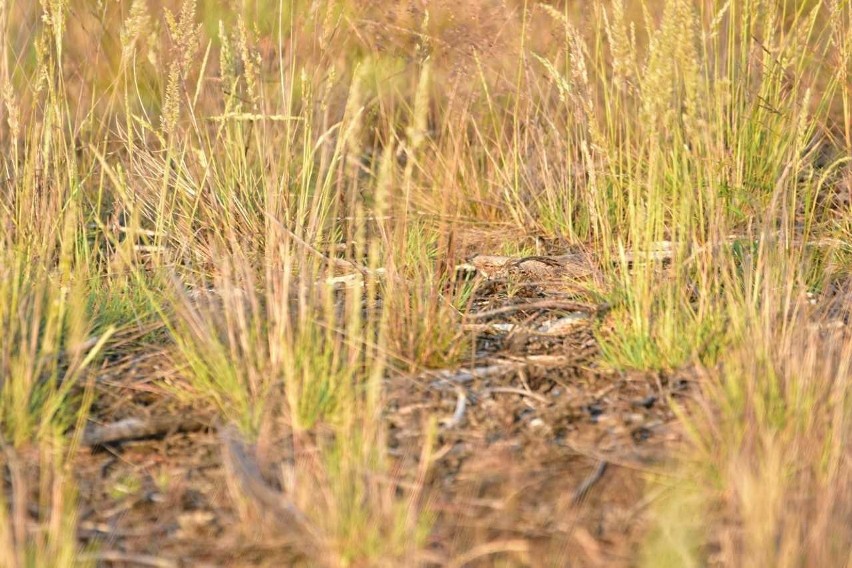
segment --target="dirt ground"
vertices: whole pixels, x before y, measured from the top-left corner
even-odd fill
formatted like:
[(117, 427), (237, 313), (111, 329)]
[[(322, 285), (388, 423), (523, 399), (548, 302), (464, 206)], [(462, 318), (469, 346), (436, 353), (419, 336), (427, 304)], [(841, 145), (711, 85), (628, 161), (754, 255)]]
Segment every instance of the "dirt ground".
[[(479, 283), (464, 327), (475, 337), (475, 355), (462, 368), (409, 375), (398, 371), (387, 378), (386, 420), (390, 453), (399, 471), (417, 471), (430, 419), (437, 419), (437, 437), (424, 489), (436, 520), (422, 565), (483, 566), (495, 565), (544, 566), (613, 566), (634, 564), (652, 492), (645, 487), (650, 474), (665, 472), (667, 449), (680, 438), (667, 399), (689, 395), (691, 381), (685, 377), (617, 372), (601, 368), (595, 330), (606, 321), (606, 306), (595, 305), (564, 276), (566, 268), (587, 278), (594, 270), (578, 255), (518, 258), (470, 256), (465, 267)], [(178, 377), (166, 350), (146, 346), (108, 359), (100, 373), (93, 421), (107, 424), (130, 420), (161, 423), (153, 437), (112, 442), (81, 449), (75, 469), (79, 473), (81, 538), (97, 545), (100, 566), (282, 566), (296, 562), (282, 541), (242, 522), (227, 489), (222, 440), (212, 417), (177, 400), (169, 386)]]

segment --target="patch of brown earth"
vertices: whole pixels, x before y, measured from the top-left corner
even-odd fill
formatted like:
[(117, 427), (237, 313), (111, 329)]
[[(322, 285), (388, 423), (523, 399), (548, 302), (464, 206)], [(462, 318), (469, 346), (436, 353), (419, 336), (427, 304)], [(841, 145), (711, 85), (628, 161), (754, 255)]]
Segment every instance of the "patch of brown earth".
[[(517, 566), (630, 565), (642, 538), (646, 505), (645, 476), (664, 467), (667, 446), (677, 438), (666, 397), (680, 395), (686, 385), (671, 377), (626, 374), (600, 368), (594, 331), (605, 311), (580, 294), (570, 280), (550, 273), (544, 283), (516, 271), (502, 272), (480, 281), (466, 325), (477, 338), (478, 352), (462, 369), (428, 372), (415, 376), (395, 374), (387, 378), (387, 421), (390, 452), (400, 472), (417, 472), (431, 418), (439, 418), (439, 429), (426, 486), (430, 507), (438, 515), (423, 565), (486, 566), (499, 562)], [(164, 353), (134, 353), (106, 365), (101, 375), (95, 416), (107, 423), (133, 417), (149, 424), (165, 417), (185, 416), (210, 424), (210, 429), (174, 427), (146, 440), (127, 440), (81, 451), (74, 468), (79, 472), (81, 539), (95, 545), (102, 566), (278, 566), (296, 563), (291, 547), (273, 531), (245, 525), (227, 489), (222, 442), (205, 412), (179, 405), (167, 385), (177, 379)]]

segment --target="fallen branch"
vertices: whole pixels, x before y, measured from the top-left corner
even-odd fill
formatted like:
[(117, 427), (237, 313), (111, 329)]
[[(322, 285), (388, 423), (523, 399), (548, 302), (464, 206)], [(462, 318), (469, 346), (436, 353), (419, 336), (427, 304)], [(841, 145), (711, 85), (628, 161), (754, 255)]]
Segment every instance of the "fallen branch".
[(206, 429), (210, 425), (206, 422), (195, 418), (177, 417), (169, 417), (143, 419), (130, 418), (102, 426), (91, 426), (86, 429), (82, 439), (82, 444), (89, 447), (106, 445), (141, 439), (168, 435), (178, 433), (194, 432)]

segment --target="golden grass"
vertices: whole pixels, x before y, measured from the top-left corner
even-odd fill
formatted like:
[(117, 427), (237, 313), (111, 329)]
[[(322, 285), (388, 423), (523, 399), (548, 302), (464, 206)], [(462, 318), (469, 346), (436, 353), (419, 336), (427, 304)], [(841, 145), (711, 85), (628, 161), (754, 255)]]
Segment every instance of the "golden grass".
[[(820, 328), (830, 316), (809, 308), (808, 292), (829, 303), (831, 291), (848, 287), (849, 187), (852, 120), (848, 74), (852, 59), (852, 3), (837, 1), (654, 2), (638, 13), (619, 0), (574, 8), (537, 3), (433, 2), (405, 11), (361, 1), (255, 2), (222, 13), (210, 2), (161, 3), (116, 3), (46, 0), (40, 4), (0, 0), (0, 92), (2, 96), (0, 215), (0, 418), (5, 445), (53, 447), (55, 436), (83, 423), (78, 389), (113, 328), (140, 313), (156, 313), (165, 323), (184, 376), (178, 391), (198, 398), (260, 447), (282, 429), (315, 449), (315, 460), (293, 466), (283, 495), (310, 517), (319, 546), (302, 552), (327, 565), (400, 564), (420, 557), (432, 517), (420, 496), (425, 472), (416, 472), (412, 497), (375, 482), (391, 474), (382, 418), (386, 381), (395, 372), (456, 365), (470, 353), (471, 342), (458, 329), (465, 291), (452, 291), (456, 231), (493, 220), (590, 249), (604, 274), (603, 291), (615, 309), (597, 333), (607, 366), (647, 370), (701, 369), (700, 403), (678, 408), (691, 441), (671, 454), (685, 478), (660, 504), (643, 554), (649, 564), (836, 565), (848, 561), (850, 481), (849, 336)], [(73, 557), (73, 499), (54, 495), (53, 537), (34, 541), (39, 552)], [(7, 565), (28, 565), (16, 504), (3, 501), (0, 542), (11, 543)], [(52, 484), (67, 474), (63, 460), (40, 461)], [(667, 267), (645, 257), (667, 242)], [(86, 298), (117, 297), (118, 306), (86, 305)]]

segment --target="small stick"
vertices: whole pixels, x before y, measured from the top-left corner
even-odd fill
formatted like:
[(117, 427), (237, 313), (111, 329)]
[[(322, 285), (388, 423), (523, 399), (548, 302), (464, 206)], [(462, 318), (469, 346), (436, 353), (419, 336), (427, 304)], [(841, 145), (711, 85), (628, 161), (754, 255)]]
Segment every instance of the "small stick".
[(206, 422), (194, 418), (172, 417), (146, 419), (130, 418), (102, 426), (87, 428), (82, 440), (84, 446), (98, 446), (182, 432), (193, 432), (203, 430), (209, 426)]
[(452, 417), (444, 422), (443, 427), (448, 429), (458, 426), (461, 422), (464, 416), (466, 409), (466, 393), (460, 387), (456, 389), (458, 397), (455, 411)]
[(523, 389), (512, 387), (494, 387), (485, 390), (484, 394), (496, 393), (515, 394), (522, 396), (531, 398), (544, 404), (548, 404), (550, 401), (544, 396), (534, 392)]

